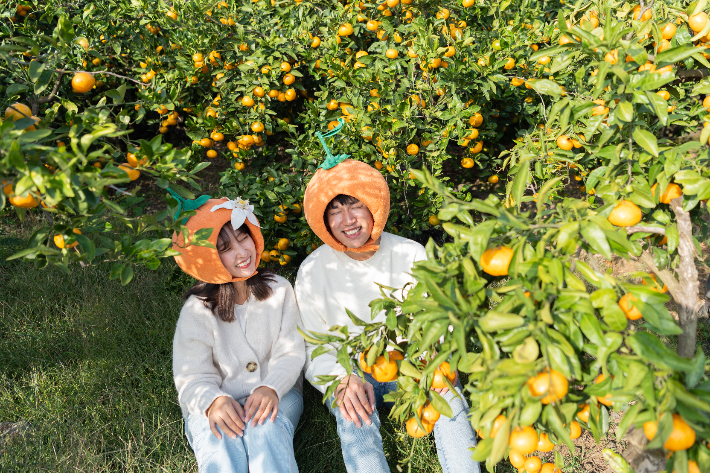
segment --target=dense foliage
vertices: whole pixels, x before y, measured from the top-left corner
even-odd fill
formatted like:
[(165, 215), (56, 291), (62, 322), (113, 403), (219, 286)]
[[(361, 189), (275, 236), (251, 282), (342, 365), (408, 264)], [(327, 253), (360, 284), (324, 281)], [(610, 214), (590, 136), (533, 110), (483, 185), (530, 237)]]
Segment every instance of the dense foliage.
[[(156, 267), (168, 255), (177, 203), (165, 193), (165, 211), (145, 214), (135, 209), (147, 188), (168, 189), (188, 198), (199, 192), (198, 173), (219, 155), (232, 163), (221, 175), (221, 194), (251, 199), (262, 224), (272, 264), (288, 265), (292, 257), (302, 258), (319, 244), (301, 215), (304, 187), (324, 156), (315, 134), (345, 119), (346, 127), (328, 146), (378, 167), (390, 185), (393, 203), (387, 230), (422, 240), (439, 224), (450, 240), (441, 246), (428, 243), (429, 261), (414, 269), (418, 284), (403, 301), (386, 298), (373, 304), (373, 312), (388, 311), (384, 323), (364, 322), (364, 336), (317, 335), (311, 340), (335, 344), (344, 363), (364, 368), (390, 359), (386, 347), (405, 353), (396, 363), (401, 387), (393, 415), (427, 432), (418, 410), (428, 401), (444, 415), (448, 408), (430, 388), (442, 364), (469, 374), (466, 392), (472, 406), (472, 422), (485, 439), (474, 454), (491, 468), (505, 457), (533, 453), (517, 442), (516, 429), (531, 426), (555, 443), (569, 443), (582, 425), (598, 439), (607, 433), (611, 406), (626, 410), (619, 433), (634, 425), (654, 430), (652, 446), (661, 446), (673, 432), (674, 414), (695, 435), (689, 449), (671, 446), (668, 471), (710, 470), (710, 453), (700, 440), (710, 440), (710, 388), (702, 352), (695, 349), (698, 284), (694, 227), (704, 229), (710, 186), (707, 145), (710, 125), (694, 136), (710, 108), (705, 42), (710, 40), (706, 0), (626, 3), (618, 1), (454, 1), (390, 0), (381, 3), (280, 1), (150, 3), (141, 0), (67, 3), (51, 0), (40, 4), (10, 1), (0, 5), (0, 90), (5, 110), (0, 148), (1, 207), (46, 214), (48, 222), (15, 257), (31, 259), (39, 266), (108, 258), (114, 262), (111, 276), (130, 282), (134, 263)], [(588, 255), (638, 257), (653, 273), (630, 274), (631, 280), (613, 278)], [(665, 308), (664, 285), (679, 305), (680, 327)], [(678, 336), (678, 356), (659, 340)], [(119, 239), (106, 238), (118, 222), (123, 233)], [(536, 470), (531, 456), (521, 467)], [(409, 341), (396, 346), (397, 335)]]

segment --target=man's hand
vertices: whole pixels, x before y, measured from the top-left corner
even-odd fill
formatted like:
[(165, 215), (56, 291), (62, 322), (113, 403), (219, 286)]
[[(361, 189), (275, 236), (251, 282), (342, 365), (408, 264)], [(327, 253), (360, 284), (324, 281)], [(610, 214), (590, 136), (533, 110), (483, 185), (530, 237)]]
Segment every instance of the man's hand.
[[(444, 395), (449, 391), (449, 387), (444, 387), (446, 388), (434, 389), (433, 390), (443, 396)], [(456, 369), (455, 374), (455, 378), (452, 383), (455, 387), (458, 381), (458, 372)]]
[(245, 404), (244, 408), (246, 412), (245, 418), (245, 422), (252, 420), (251, 426), (255, 427), (257, 423), (261, 426), (271, 413), (271, 421), (274, 422), (278, 412), (278, 405), (279, 401), (277, 393), (272, 389), (266, 386), (262, 386), (254, 390), (254, 391), (248, 398)]
[(222, 436), (215, 426), (219, 426), (220, 430), (234, 440), (237, 435), (241, 437), (245, 428), (244, 410), (238, 402), (226, 396), (220, 396), (209, 407), (206, 412), (209, 422), (210, 428), (217, 439), (221, 440)]
[(336, 389), (336, 396), (338, 408), (345, 419), (350, 422), (354, 422), (359, 429), (361, 426), (360, 418), (368, 425), (372, 424), (369, 417), (374, 412), (375, 406), (374, 388), (371, 384), (363, 380), (356, 375), (351, 375), (344, 378)]

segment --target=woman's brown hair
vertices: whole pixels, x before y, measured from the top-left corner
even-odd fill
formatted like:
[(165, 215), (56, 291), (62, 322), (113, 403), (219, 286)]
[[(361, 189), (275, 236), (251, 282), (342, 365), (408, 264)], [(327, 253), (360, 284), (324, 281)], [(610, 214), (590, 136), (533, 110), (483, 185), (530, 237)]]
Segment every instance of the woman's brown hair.
[[(201, 299), (204, 305), (213, 312), (216, 317), (225, 322), (231, 322), (235, 321), (234, 310), (236, 294), (233, 283), (217, 284), (198, 282), (182, 297), (186, 299), (193, 295)], [(263, 301), (272, 295), (273, 291), (269, 283), (275, 282), (275, 273), (268, 268), (260, 268), (258, 273), (245, 281), (247, 286), (247, 298), (253, 296), (259, 301)], [(231, 229), (229, 223), (223, 226), (218, 236), (217, 245), (218, 250), (223, 248), (228, 240)], [(245, 233), (251, 236), (246, 223), (234, 232), (236, 237)]]

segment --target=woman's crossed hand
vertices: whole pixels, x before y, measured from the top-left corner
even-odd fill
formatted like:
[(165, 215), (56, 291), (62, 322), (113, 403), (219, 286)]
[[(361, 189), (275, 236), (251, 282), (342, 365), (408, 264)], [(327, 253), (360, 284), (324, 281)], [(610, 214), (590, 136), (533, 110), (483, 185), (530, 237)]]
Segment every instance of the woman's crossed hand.
[(237, 435), (241, 437), (245, 428), (246, 421), (244, 409), (238, 402), (227, 396), (219, 396), (211, 405), (206, 412), (209, 422), (210, 428), (216, 438), (221, 440), (222, 436), (216, 427), (218, 426), (220, 430), (234, 440)]
[(262, 425), (267, 418), (271, 415), (271, 422), (274, 422), (278, 412), (279, 399), (277, 393), (272, 389), (266, 386), (262, 386), (254, 390), (245, 403), (244, 409), (246, 413), (244, 418), (246, 422), (252, 421), (250, 426), (255, 427), (257, 424)]

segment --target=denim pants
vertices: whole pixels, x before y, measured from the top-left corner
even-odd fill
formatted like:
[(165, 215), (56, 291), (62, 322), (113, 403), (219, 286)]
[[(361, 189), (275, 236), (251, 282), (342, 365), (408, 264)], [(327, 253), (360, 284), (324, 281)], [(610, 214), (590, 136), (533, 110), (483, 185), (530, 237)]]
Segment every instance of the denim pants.
[[(450, 390), (443, 396), (452, 408), (454, 416), (450, 419), (442, 415), (436, 423), (434, 429), (438, 457), (444, 473), (480, 473), (480, 465), (471, 458), (472, 453), (469, 449), (477, 444), (476, 435), (467, 417), (468, 405), (463, 397), (460, 383), (455, 387), (461, 397), (457, 398)], [(384, 453), (380, 427), (381, 423), (376, 409), (370, 417), (371, 426), (362, 422), (359, 429), (355, 424), (344, 419), (338, 407), (331, 407), (332, 399), (327, 401), (327, 406), (336, 418), (343, 456), (348, 473), (391, 473)], [(380, 383), (369, 374), (365, 374), (365, 380), (373, 385), (377, 409), (385, 404), (383, 398), (385, 394), (396, 390), (396, 381)]]
[(269, 417), (262, 425), (252, 427), (249, 423), (243, 432), (243, 436), (232, 439), (216, 427), (222, 435), (222, 439), (217, 439), (210, 429), (207, 416), (189, 414), (185, 424), (185, 432), (198, 464), (199, 473), (255, 473), (259, 472), (278, 473), (297, 473), (298, 469), (296, 464), (293, 447), (294, 432), (303, 411), (303, 398), (301, 393), (292, 389), (279, 401), (277, 417), (273, 423)]

